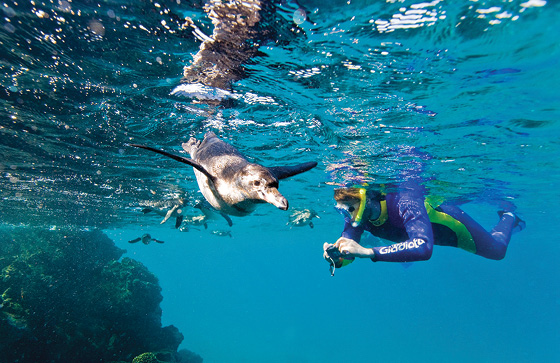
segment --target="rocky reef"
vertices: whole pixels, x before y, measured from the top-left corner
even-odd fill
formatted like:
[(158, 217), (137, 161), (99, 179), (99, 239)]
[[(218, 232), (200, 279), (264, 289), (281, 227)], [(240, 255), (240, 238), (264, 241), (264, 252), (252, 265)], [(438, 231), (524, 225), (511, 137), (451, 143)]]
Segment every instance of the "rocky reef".
[(191, 352), (183, 350), (176, 352), (184, 336), (173, 326), (162, 327), (160, 302), (162, 297), (158, 279), (139, 262), (129, 258), (120, 259), (125, 251), (117, 248), (111, 240), (100, 231), (72, 231), (23, 228), (0, 228), (0, 362), (145, 362), (202, 362), (202, 358)]

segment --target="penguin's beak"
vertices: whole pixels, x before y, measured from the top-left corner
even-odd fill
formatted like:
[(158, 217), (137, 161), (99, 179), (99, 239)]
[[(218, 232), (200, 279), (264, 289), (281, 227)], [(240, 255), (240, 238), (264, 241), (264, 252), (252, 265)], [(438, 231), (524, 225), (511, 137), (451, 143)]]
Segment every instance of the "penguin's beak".
[(282, 210), (288, 210), (288, 200), (275, 188), (270, 187), (259, 193), (264, 201), (273, 205)]

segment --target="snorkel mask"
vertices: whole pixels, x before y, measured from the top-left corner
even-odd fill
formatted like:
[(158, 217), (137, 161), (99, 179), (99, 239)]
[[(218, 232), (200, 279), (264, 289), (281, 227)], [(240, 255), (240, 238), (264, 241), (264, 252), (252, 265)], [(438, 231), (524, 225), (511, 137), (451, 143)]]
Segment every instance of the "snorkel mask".
[(363, 216), (366, 206), (367, 202), (366, 193), (366, 189), (362, 188), (359, 188), (359, 198), (360, 202), (357, 209), (353, 206), (341, 202), (337, 202), (336, 209), (342, 214), (346, 217), (352, 220), (352, 226), (355, 227), (359, 226), (361, 224)]

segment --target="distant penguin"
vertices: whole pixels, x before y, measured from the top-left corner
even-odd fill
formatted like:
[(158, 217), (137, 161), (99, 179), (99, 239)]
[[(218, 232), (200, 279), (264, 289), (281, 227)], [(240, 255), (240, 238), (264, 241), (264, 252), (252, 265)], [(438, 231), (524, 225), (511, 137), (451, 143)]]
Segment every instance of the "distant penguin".
[(288, 224), (292, 226), (304, 226), (309, 225), (310, 228), (314, 228), (312, 220), (314, 218), (320, 218), (314, 210), (310, 209), (295, 209), (290, 213)]
[[(186, 214), (182, 224), (179, 229), (182, 232), (186, 232), (190, 231), (190, 227), (195, 226), (202, 226), (206, 229), (208, 228), (207, 219), (208, 218), (204, 215), (192, 215)], [(198, 228), (194, 228), (197, 229), (198, 231)]]
[(211, 234), (221, 237), (229, 236), (228, 237), (232, 238), (232, 234), (231, 231), (214, 230), (210, 232), (213, 233)]
[(151, 237), (150, 234), (143, 234), (142, 236), (132, 240), (128, 241), (130, 243), (136, 243), (141, 241), (143, 244), (147, 245), (151, 242), (162, 243), (164, 243), (164, 241), (158, 240)]
[(153, 212), (165, 218), (159, 223), (161, 224), (165, 223), (169, 218), (175, 218), (175, 228), (179, 228), (184, 218), (183, 213), (183, 208), (186, 204), (186, 201), (182, 198), (177, 198), (179, 199), (168, 201), (163, 201), (155, 203), (150, 203), (150, 205), (141, 210), (144, 214)]
[(267, 167), (255, 163), (251, 163), (233, 146), (221, 140), (212, 132), (207, 132), (202, 142), (192, 138), (186, 143), (182, 143), (183, 149), (189, 153), (192, 159), (179, 156), (146, 146), (134, 144), (129, 145), (156, 152), (192, 166), (200, 189), (206, 200), (217, 210), (235, 216), (245, 216), (251, 213), (259, 203), (269, 203), (282, 210), (288, 210), (288, 201), (278, 190), (279, 180), (308, 171), (316, 166), (317, 162), (309, 162), (293, 166)]

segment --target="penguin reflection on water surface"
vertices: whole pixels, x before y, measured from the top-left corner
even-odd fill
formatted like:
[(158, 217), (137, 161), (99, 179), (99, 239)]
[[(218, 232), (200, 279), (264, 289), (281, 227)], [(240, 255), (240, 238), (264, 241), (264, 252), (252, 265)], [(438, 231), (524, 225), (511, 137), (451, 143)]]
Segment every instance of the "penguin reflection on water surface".
[(309, 162), (292, 166), (267, 167), (251, 162), (234, 147), (218, 138), (213, 132), (207, 132), (202, 142), (192, 138), (186, 143), (182, 144), (183, 149), (189, 153), (192, 159), (175, 155), (143, 145), (131, 144), (131, 146), (138, 147), (158, 153), (192, 166), (200, 189), (205, 198), (215, 209), (234, 216), (245, 216), (251, 213), (259, 203), (269, 203), (282, 210), (288, 210), (288, 201), (278, 190), (279, 180), (305, 172), (317, 166), (317, 162)]

